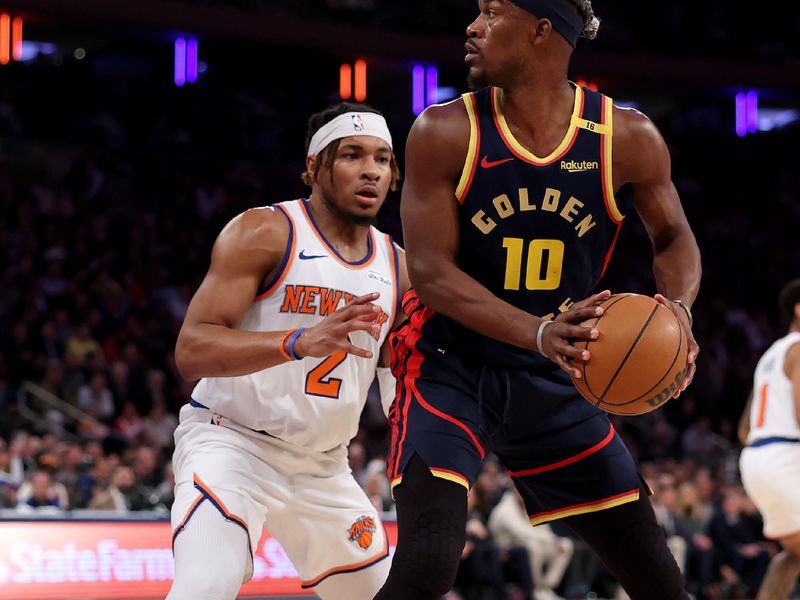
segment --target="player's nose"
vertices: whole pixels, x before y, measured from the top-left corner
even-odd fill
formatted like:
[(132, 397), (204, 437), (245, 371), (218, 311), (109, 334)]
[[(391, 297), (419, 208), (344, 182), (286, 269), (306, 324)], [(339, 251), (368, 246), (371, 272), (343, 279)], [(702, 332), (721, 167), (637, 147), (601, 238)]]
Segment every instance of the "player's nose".
[(480, 17), (479, 17), (468, 25), (466, 29), (466, 35), (470, 38), (481, 38), (483, 35), (483, 28), (479, 26)]

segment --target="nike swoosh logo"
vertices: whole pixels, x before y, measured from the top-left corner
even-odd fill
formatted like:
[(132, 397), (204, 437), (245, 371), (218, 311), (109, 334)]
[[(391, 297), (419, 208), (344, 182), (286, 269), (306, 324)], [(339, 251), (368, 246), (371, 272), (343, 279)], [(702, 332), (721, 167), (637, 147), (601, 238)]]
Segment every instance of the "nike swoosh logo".
[(488, 159), (488, 156), (484, 156), (480, 163), (482, 168), (487, 169), (495, 167), (500, 165), (514, 160), (514, 157), (490, 162)]
[(324, 255), (306, 255), (304, 250), (301, 250), (299, 257), (300, 260), (310, 260), (322, 258), (326, 258), (328, 256)]

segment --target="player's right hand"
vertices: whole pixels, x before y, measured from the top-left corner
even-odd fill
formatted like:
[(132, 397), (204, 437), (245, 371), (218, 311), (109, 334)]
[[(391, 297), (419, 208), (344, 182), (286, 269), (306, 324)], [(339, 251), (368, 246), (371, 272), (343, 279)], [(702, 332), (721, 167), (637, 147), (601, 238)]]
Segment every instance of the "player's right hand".
[(555, 318), (552, 324), (546, 327), (542, 335), (542, 347), (539, 352), (554, 362), (573, 378), (581, 378), (581, 372), (569, 361), (574, 360), (587, 361), (592, 357), (588, 350), (578, 348), (573, 345), (575, 341), (584, 340), (596, 340), (600, 332), (595, 328), (585, 327), (580, 324), (589, 319), (601, 316), (605, 310), (597, 305), (611, 296), (611, 291), (605, 290), (573, 305), (569, 311), (562, 313)]
[(295, 354), (301, 358), (309, 356), (323, 358), (339, 352), (343, 352), (365, 358), (372, 358), (373, 352), (353, 345), (349, 338), (349, 334), (356, 331), (364, 331), (372, 335), (378, 334), (380, 327), (375, 322), (382, 309), (373, 303), (381, 296), (376, 292), (355, 298), (347, 305), (330, 314), (315, 326), (305, 329), (298, 338), (295, 344)]

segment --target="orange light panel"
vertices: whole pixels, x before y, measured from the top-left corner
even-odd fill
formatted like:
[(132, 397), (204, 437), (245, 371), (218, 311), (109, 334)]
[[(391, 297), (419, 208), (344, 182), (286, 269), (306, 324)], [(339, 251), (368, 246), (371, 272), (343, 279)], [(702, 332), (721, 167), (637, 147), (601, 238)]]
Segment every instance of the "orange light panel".
[(355, 63), (355, 93), (354, 97), (357, 102), (363, 102), (367, 96), (367, 66), (365, 60), (357, 60)]
[(10, 58), (10, 17), (7, 13), (3, 13), (0, 17), (0, 64), (4, 65), (9, 63)]
[(23, 22), (21, 18), (17, 17), (12, 20), (12, 56), (15, 61), (20, 61), (22, 57), (23, 27)]
[(352, 94), (352, 67), (348, 64), (342, 64), (340, 68), (340, 87), (339, 91), (341, 100), (346, 100), (350, 98)]

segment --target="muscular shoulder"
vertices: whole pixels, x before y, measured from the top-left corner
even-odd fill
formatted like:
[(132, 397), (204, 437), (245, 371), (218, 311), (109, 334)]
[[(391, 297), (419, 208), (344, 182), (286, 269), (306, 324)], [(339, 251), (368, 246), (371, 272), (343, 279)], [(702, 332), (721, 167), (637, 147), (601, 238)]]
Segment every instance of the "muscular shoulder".
[(793, 375), (800, 371), (800, 342), (796, 342), (787, 349), (784, 365), (785, 372), (788, 377), (793, 378)]
[(434, 164), (441, 165), (448, 170), (460, 171), (469, 146), (470, 125), (469, 118), (463, 100), (459, 98), (444, 104), (435, 105), (426, 109), (414, 123), (409, 134), (406, 150), (406, 162), (423, 166)]
[(288, 240), (289, 234), (289, 224), (287, 218), (279, 209), (271, 207), (251, 209), (238, 215), (227, 224), (220, 234), (218, 241), (230, 244), (239, 249), (246, 251), (260, 250), (269, 251), (276, 249), (283, 251)]
[(289, 237), (290, 226), (286, 217), (279, 209), (268, 207), (245, 211), (234, 218), (224, 227), (214, 246), (214, 261), (241, 261), (251, 264), (257, 264), (260, 269), (269, 269), (282, 259)]
[(620, 184), (629, 183), (645, 183), (669, 177), (671, 168), (668, 148), (656, 125), (643, 113), (634, 109), (615, 106), (614, 111), (613, 153), (614, 157), (615, 178)]

